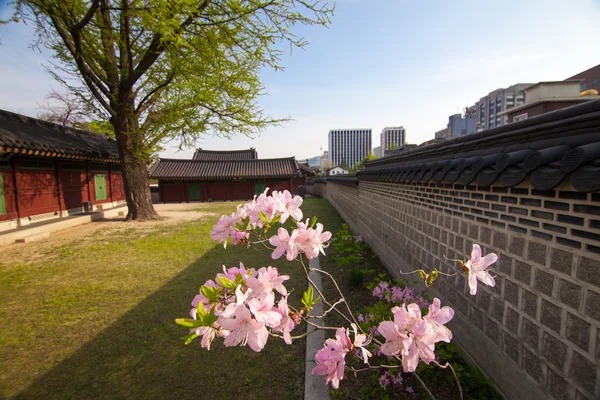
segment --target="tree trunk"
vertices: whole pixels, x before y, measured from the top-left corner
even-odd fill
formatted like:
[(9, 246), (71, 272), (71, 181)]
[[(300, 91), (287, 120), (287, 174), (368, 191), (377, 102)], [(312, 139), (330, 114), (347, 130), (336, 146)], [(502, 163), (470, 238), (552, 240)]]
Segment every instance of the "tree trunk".
[(161, 219), (153, 207), (149, 185), (149, 179), (142, 135), (139, 130), (137, 116), (134, 112), (133, 102), (127, 97), (121, 99), (118, 115), (111, 122), (115, 130), (122, 170), (126, 198), (128, 209), (127, 220), (143, 221)]

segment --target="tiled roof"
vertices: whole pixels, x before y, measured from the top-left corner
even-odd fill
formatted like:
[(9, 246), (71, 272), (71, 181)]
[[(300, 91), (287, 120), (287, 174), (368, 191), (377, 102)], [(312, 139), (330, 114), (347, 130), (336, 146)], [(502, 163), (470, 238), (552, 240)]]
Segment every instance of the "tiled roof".
[(253, 148), (241, 150), (230, 150), (220, 151), (204, 150), (200, 148), (196, 150), (193, 156), (193, 160), (204, 160), (208, 161), (225, 160), (249, 160), (258, 158), (257, 154), (256, 149)]
[(150, 178), (154, 179), (173, 180), (235, 180), (258, 179), (274, 179), (281, 178), (285, 179), (304, 176), (298, 165), (294, 157), (289, 158), (269, 159), (237, 160), (217, 161), (184, 160), (178, 159), (161, 159), (150, 168)]
[(71, 128), (66, 128), (59, 125), (6, 111), (0, 109), (0, 154), (5, 153), (28, 154), (32, 155), (110, 161), (118, 161), (119, 157), (116, 141), (103, 135)]
[(418, 148), (366, 163), (366, 169), (357, 174), (359, 181), (372, 180), (385, 182), (451, 184), (489, 186), (497, 182), (506, 187), (514, 187), (527, 179), (535, 190), (549, 190), (563, 183), (570, 183), (577, 191), (588, 192), (600, 191), (600, 99), (589, 102), (545, 114), (490, 130)]

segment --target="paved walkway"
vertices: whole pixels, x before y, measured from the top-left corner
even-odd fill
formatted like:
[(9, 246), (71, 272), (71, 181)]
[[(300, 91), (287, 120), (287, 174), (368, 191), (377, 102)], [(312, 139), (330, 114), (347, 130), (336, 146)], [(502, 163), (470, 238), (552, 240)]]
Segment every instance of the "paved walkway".
[[(316, 328), (308, 325), (307, 332), (314, 332), (310, 334), (307, 337), (306, 350), (305, 385), (305, 400), (324, 400), (329, 399), (329, 388), (325, 381), (325, 377), (321, 375), (312, 375), (312, 369), (317, 365), (313, 358), (318, 350), (322, 348), (325, 340), (325, 330), (317, 330), (315, 333)], [(315, 272), (310, 272), (310, 278), (321, 291), (322, 288), (322, 274)], [(312, 313), (316, 315), (322, 315), (324, 311), (323, 302), (319, 301), (314, 307)], [(319, 258), (311, 259), (309, 264), (310, 268), (320, 268)], [(312, 322), (321, 324), (322, 320), (308, 318)]]

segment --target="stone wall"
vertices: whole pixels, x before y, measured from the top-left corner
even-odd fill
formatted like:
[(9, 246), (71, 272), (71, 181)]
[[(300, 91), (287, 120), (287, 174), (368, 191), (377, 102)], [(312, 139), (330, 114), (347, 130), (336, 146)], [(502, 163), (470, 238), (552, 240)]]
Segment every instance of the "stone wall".
[(362, 180), (344, 184), (330, 181), (309, 186), (309, 192), (328, 199), (356, 233), (363, 236), (391, 272), (398, 277), (404, 272), (422, 268), (426, 270), (437, 268), (446, 273), (455, 272), (458, 264), (444, 259), (468, 259), (474, 242), (480, 244), (484, 253), (496, 252), (500, 261), (495, 265), (496, 287), (490, 288), (480, 283), (477, 296), (471, 296), (464, 275), (438, 281), (431, 292), (457, 311), (451, 327), (458, 343), (479, 366), (494, 379), (502, 392), (510, 399), (594, 399), (599, 395), (600, 337), (600, 193), (580, 193), (564, 185), (549, 191), (536, 191), (525, 183), (513, 188), (466, 186), (454, 184), (401, 184)]

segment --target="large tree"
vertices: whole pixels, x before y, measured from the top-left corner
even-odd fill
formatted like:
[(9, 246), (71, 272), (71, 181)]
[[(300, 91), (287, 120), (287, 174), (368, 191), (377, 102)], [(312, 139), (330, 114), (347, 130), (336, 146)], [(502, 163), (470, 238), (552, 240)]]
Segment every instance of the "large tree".
[(16, 18), (32, 21), (38, 33), (38, 44), (52, 49), (56, 61), (48, 71), (76, 95), (96, 107), (112, 124), (117, 140), (123, 171), (129, 219), (145, 220), (159, 217), (152, 206), (148, 183), (147, 162), (164, 141), (177, 139), (183, 147), (194, 144), (201, 135), (210, 134), (228, 137), (235, 134), (251, 135), (268, 126), (282, 121), (264, 114), (256, 101), (263, 91), (258, 72), (264, 65), (280, 69), (280, 56), (286, 48), (302, 47), (307, 43), (291, 31), (296, 24), (313, 25), (328, 25), (333, 9), (320, 1), (278, 0), (17, 0)]

